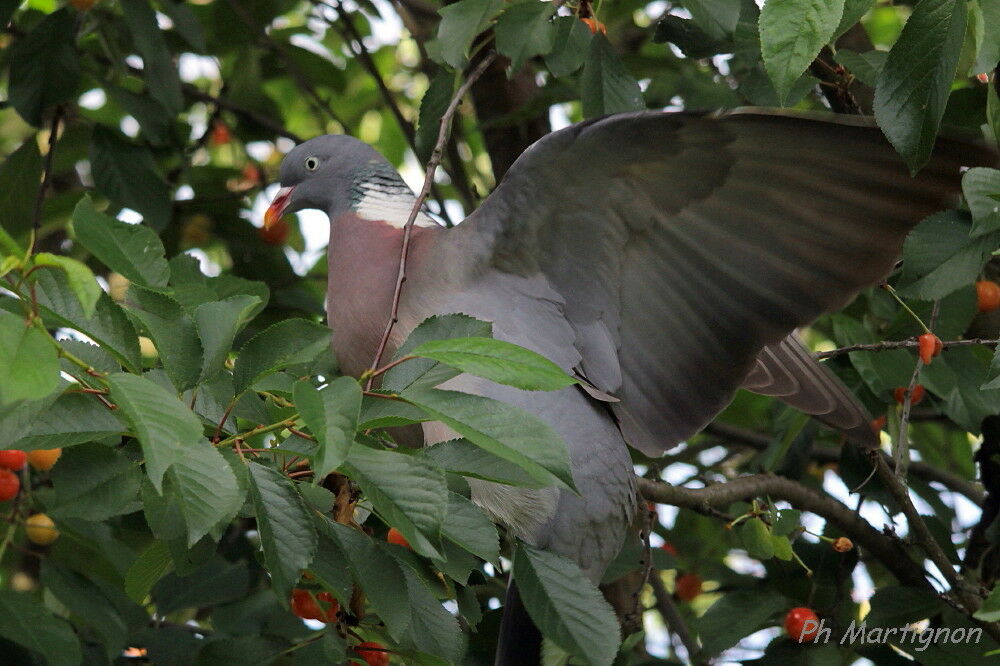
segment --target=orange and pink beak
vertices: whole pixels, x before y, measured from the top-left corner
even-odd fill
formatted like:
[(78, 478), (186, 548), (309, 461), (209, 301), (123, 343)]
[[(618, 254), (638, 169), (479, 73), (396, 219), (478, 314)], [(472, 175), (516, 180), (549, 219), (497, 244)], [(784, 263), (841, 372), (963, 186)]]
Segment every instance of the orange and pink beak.
[(264, 229), (270, 229), (283, 215), (289, 204), (294, 187), (282, 187), (277, 193), (264, 215)]

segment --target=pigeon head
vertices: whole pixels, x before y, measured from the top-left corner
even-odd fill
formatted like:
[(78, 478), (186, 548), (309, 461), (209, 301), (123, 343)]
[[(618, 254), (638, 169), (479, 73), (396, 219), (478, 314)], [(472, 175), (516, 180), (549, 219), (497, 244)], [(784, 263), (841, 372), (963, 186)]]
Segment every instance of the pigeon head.
[(372, 147), (357, 139), (346, 135), (323, 135), (309, 140), (297, 146), (287, 154), (280, 167), (280, 189), (265, 214), (265, 227), (272, 225), (286, 213), (307, 209), (319, 209), (333, 219), (348, 210), (368, 219), (383, 219), (395, 225), (400, 211), (413, 201), (413, 194), (390, 163)]

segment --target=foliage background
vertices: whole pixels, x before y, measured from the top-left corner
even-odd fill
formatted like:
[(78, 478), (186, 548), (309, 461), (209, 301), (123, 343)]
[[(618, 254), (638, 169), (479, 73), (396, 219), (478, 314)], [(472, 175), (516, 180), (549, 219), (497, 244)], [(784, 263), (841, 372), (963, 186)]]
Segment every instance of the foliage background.
[[(459, 109), (429, 206), (455, 223), (484, 196), (525, 148), (556, 126), (607, 113), (645, 108), (708, 109), (752, 104), (872, 114), (912, 169), (923, 164), (940, 124), (994, 140), (1000, 133), (1000, 104), (994, 70), (1000, 57), (1000, 4), (994, 0), (906, 2), (771, 0), (762, 8), (742, 0), (552, 2), (486, 0), (369, 2), (301, 1), (0, 0), (0, 72), (5, 100), (0, 111), (0, 275), (0, 446), (21, 449), (65, 448), (51, 472), (24, 471), (19, 498), (1, 505), (0, 650), (4, 663), (339, 663), (360, 639), (380, 641), (405, 663), (491, 663), (511, 546), (501, 543), (483, 515), (464, 498), (460, 470), (518, 483), (550, 483), (564, 471), (510, 453), (523, 443), (483, 425), (493, 406), (471, 413), (460, 404), (387, 403), (336, 375), (322, 322), (324, 221), (306, 213), (291, 221), (287, 237), (260, 234), (263, 193), (292, 142), (327, 132), (348, 132), (373, 144), (417, 186), (445, 108), (467, 66), (494, 48), (501, 53)], [(706, 432), (660, 460), (635, 459), (647, 496), (666, 502), (650, 515), (652, 553), (632, 541), (606, 578), (625, 577), (608, 592), (629, 635), (616, 658), (610, 612), (565, 563), (522, 549), (515, 566), (535, 571), (541, 606), (553, 610), (542, 630), (581, 662), (624, 664), (711, 658), (768, 663), (894, 663), (902, 658), (885, 646), (799, 646), (777, 629), (787, 608), (809, 604), (841, 630), (867, 612), (870, 625), (984, 626), (988, 637), (978, 645), (899, 646), (922, 663), (975, 663), (996, 646), (1000, 600), (988, 595), (997, 574), (989, 437), (982, 485), (973, 460), (984, 418), (1000, 412), (1000, 364), (992, 358), (1000, 317), (976, 312), (973, 282), (998, 274), (990, 259), (1000, 245), (1000, 172), (983, 168), (966, 175), (964, 208), (932, 216), (913, 232), (893, 282), (908, 305), (947, 343), (945, 355), (922, 367), (913, 349), (920, 327), (885, 290), (870, 289), (843, 312), (821, 319), (807, 334), (819, 351), (884, 341), (910, 341), (879, 351), (832, 353), (829, 363), (876, 415), (887, 415), (885, 441), (910, 440), (909, 495), (898, 496), (887, 479), (869, 478), (871, 465), (835, 435), (759, 396), (742, 393)], [(468, 442), (426, 453), (386, 449), (381, 428), (443, 413), (464, 420)], [(332, 592), (346, 612), (327, 625), (298, 620), (286, 606), (295, 585)], [(54, 517), (62, 536), (47, 548), (26, 541), (22, 522), (40, 510)], [(479, 324), (449, 318), (427, 325), (423, 339), (489, 335)], [(904, 418), (891, 393), (917, 380), (929, 395)], [(673, 584), (683, 573), (697, 573), (706, 583), (694, 599), (676, 599)], [(538, 364), (516, 365), (516, 351), (502, 350), (516, 382), (542, 382)], [(415, 551), (382, 543), (389, 524), (405, 532)], [(839, 555), (823, 539), (847, 533), (860, 547)], [(335, 474), (317, 486), (296, 459)], [(696, 490), (712, 480), (730, 482), (721, 495)], [(549, 445), (543, 425), (513, 414)], [(593, 16), (607, 28), (593, 35), (581, 19)], [(726, 521), (750, 513), (737, 530)]]

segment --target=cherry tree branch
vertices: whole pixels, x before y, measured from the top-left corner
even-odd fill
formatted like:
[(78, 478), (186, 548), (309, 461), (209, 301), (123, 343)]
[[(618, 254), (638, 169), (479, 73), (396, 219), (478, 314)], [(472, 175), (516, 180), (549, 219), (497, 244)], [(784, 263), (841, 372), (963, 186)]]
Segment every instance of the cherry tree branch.
[[(814, 354), (814, 358), (820, 360), (858, 351), (870, 351), (875, 352), (896, 349), (918, 349), (919, 343), (915, 337), (911, 339), (894, 341), (885, 341), (877, 343), (852, 345)], [(943, 349), (958, 347), (979, 345), (994, 346), (1000, 343), (1000, 339), (975, 338), (963, 340), (943, 341)]]
[(33, 228), (36, 234), (40, 228), (42, 219), (43, 206), (46, 194), (51, 182), (54, 153), (60, 125), (65, 109), (63, 105), (57, 105), (54, 111), (50, 126), (50, 133), (48, 139), (48, 149), (45, 156), (43, 171), (43, 178), (36, 197), (33, 215)]
[[(396, 282), (389, 317), (368, 372), (373, 373), (377, 370), (394, 326), (398, 320), (399, 305), (402, 286), (406, 279), (406, 264), (413, 225), (420, 210), (430, 191), (435, 171), (441, 160), (444, 147), (449, 135), (451, 120), (457, 111), (458, 107), (468, 90), (496, 58), (496, 53), (490, 53), (474, 68), (456, 92), (441, 118), (438, 136), (436, 143), (426, 167), (423, 185), (414, 203), (403, 229), (403, 236)], [(365, 390), (371, 390), (374, 380), (373, 375), (367, 379)]]

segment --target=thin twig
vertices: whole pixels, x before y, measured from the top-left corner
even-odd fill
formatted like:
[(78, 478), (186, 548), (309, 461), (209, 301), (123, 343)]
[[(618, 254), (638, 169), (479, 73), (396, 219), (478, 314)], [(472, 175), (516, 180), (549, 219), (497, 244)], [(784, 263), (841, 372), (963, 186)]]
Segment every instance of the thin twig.
[[(437, 141), (426, 168), (423, 185), (414, 203), (403, 229), (403, 236), (396, 282), (389, 317), (370, 367), (371, 372), (377, 370), (394, 326), (398, 319), (399, 304), (402, 285), (406, 278), (406, 263), (414, 221), (429, 193), (436, 167), (440, 162), (449, 131), (451, 120), (465, 95), (470, 88), (496, 58), (496, 53), (489, 53), (470, 74), (455, 94), (441, 119)], [(371, 390), (375, 378), (371, 375), (366, 382), (365, 390)]]
[[(814, 358), (820, 360), (858, 351), (869, 351), (876, 352), (897, 349), (918, 349), (919, 341), (914, 338), (905, 340), (891, 341), (885, 341), (877, 343), (852, 345), (814, 354)], [(942, 345), (944, 349), (959, 347), (980, 345), (995, 346), (1000, 343), (1000, 339), (976, 338), (963, 340), (943, 341)]]
[(41, 223), (44, 199), (51, 182), (54, 151), (61, 120), (65, 109), (63, 105), (58, 105), (53, 113), (48, 140), (48, 149), (45, 158), (43, 172), (43, 178), (36, 197), (33, 218), (33, 228), (37, 236)]
[(656, 607), (669, 630), (680, 640), (688, 654), (688, 662), (694, 664), (700, 664), (705, 662), (696, 658), (700, 648), (697, 641), (691, 633), (661, 579), (659, 570), (653, 570), (649, 579), (655, 598)]
[[(922, 357), (918, 355), (914, 369), (907, 387), (902, 406), (902, 411), (894, 448), (895, 472), (902, 482), (905, 482), (909, 461), (909, 451), (908, 428), (913, 401), (914, 392), (921, 371), (924, 365)], [(927, 328), (927, 333), (931, 333), (935, 325), (940, 306), (940, 300), (936, 300), (933, 305)]]

